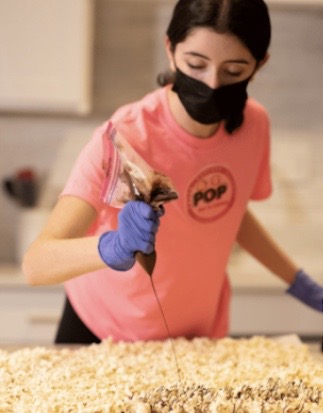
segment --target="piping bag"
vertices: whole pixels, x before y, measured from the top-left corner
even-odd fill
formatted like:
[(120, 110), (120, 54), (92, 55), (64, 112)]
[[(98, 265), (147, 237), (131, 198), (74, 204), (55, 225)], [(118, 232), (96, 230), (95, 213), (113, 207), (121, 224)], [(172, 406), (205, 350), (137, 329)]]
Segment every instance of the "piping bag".
[[(102, 136), (103, 152), (103, 162), (102, 166), (105, 173), (105, 177), (100, 197), (101, 201), (113, 207), (122, 208), (125, 203), (131, 200), (138, 200), (143, 201), (150, 205), (156, 211), (161, 208), (166, 203), (178, 198), (178, 194), (175, 189), (170, 179), (165, 175), (152, 169), (136, 151), (132, 147), (121, 133), (117, 131), (112, 122), (110, 120)], [(180, 371), (174, 346), (166, 318), (155, 288), (154, 282), (152, 277), (157, 257), (155, 250), (148, 255), (138, 251), (136, 254), (136, 259), (150, 277), (152, 287), (157, 302), (171, 343), (179, 379), (181, 381)]]

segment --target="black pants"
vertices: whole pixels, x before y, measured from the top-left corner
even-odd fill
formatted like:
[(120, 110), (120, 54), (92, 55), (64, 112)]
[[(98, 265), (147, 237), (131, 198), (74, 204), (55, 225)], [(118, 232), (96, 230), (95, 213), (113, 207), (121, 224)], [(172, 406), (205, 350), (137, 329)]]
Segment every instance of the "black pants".
[(61, 344), (65, 343), (74, 344), (84, 344), (99, 343), (101, 340), (90, 331), (84, 324), (77, 315), (67, 297), (66, 296), (63, 312), (58, 328), (55, 340), (55, 344)]

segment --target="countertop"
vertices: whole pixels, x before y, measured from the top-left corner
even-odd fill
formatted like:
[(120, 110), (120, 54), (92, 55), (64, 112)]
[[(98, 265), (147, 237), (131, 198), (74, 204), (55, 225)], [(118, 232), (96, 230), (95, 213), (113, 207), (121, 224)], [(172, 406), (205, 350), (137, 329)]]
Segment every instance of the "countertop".
[[(37, 346), (25, 345), (27, 346), (21, 345), (17, 346), (16, 344), (11, 345), (9, 344), (3, 344), (5, 345), (0, 345), (0, 350), (6, 351), (11, 353), (22, 349), (25, 348), (34, 348), (38, 347), (56, 349), (54, 350), (71, 349), (77, 349), (81, 347), (77, 345), (55, 345)], [(310, 353), (311, 353), (312, 357), (320, 363), (323, 363), (323, 353), (321, 350), (321, 343), (315, 342), (313, 343), (305, 343), (309, 349)]]
[[(30, 286), (27, 283), (23, 273), (21, 269), (17, 264), (9, 263), (2, 263), (0, 266), (0, 288), (4, 289), (7, 288), (13, 288), (26, 287)], [(45, 287), (46, 288), (63, 290), (63, 285), (50, 285)], [(38, 288), (44, 288), (44, 287), (36, 287)]]
[[(261, 276), (254, 276), (259, 273), (259, 269), (257, 267), (250, 272), (246, 271), (234, 271), (235, 276), (230, 279), (234, 290), (252, 290), (259, 291), (264, 289), (269, 292), (275, 291), (279, 292), (283, 291), (284, 283), (280, 280), (270, 274), (261, 274)], [(0, 264), (0, 288), (15, 288), (28, 286), (21, 269), (18, 265), (8, 263)], [(45, 288), (50, 288), (63, 289), (63, 285), (50, 285)], [(237, 267), (234, 263), (232, 267)]]
[[(267, 270), (254, 260), (250, 261), (249, 257), (245, 255), (239, 258), (238, 260), (232, 259), (228, 267), (230, 279), (233, 291), (240, 292), (251, 292), (258, 293), (259, 291), (271, 294), (273, 293), (282, 294), (286, 288), (286, 284)], [(0, 288), (9, 288), (28, 287), (21, 269), (18, 265), (10, 263), (2, 263), (0, 266)], [(39, 288), (46, 288), (63, 290), (63, 284), (51, 285), (44, 287), (36, 287)], [(322, 275), (315, 278), (318, 283), (323, 283), (323, 278)]]

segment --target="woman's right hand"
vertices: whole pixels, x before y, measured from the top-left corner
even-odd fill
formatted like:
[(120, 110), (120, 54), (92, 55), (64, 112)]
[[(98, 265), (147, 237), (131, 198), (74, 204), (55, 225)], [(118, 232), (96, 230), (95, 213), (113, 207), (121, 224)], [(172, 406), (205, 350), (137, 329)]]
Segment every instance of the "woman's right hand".
[(147, 255), (154, 251), (155, 238), (159, 224), (159, 218), (162, 214), (162, 211), (156, 211), (146, 203), (141, 201), (128, 201), (118, 215), (118, 229), (115, 231), (109, 231), (101, 235), (98, 246), (99, 253), (103, 261), (110, 267), (119, 271), (127, 271), (135, 264), (135, 253), (140, 251)]

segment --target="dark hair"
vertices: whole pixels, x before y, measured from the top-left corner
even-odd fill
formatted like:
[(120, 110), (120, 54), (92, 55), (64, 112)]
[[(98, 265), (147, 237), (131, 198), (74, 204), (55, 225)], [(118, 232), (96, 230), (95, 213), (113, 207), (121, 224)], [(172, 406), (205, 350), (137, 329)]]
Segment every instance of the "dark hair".
[[(230, 33), (236, 36), (249, 50), (258, 63), (266, 56), (271, 38), (271, 24), (267, 6), (263, 0), (179, 0), (175, 6), (171, 20), (166, 33), (170, 41), (172, 50), (175, 51), (176, 45), (185, 40), (188, 35), (194, 28), (199, 27), (209, 28), (219, 33)], [(226, 128), (230, 134), (231, 132), (242, 124), (244, 115), (240, 114), (233, 119), (227, 119)], [(175, 74), (169, 71), (158, 75), (158, 83), (162, 86), (172, 82)]]

